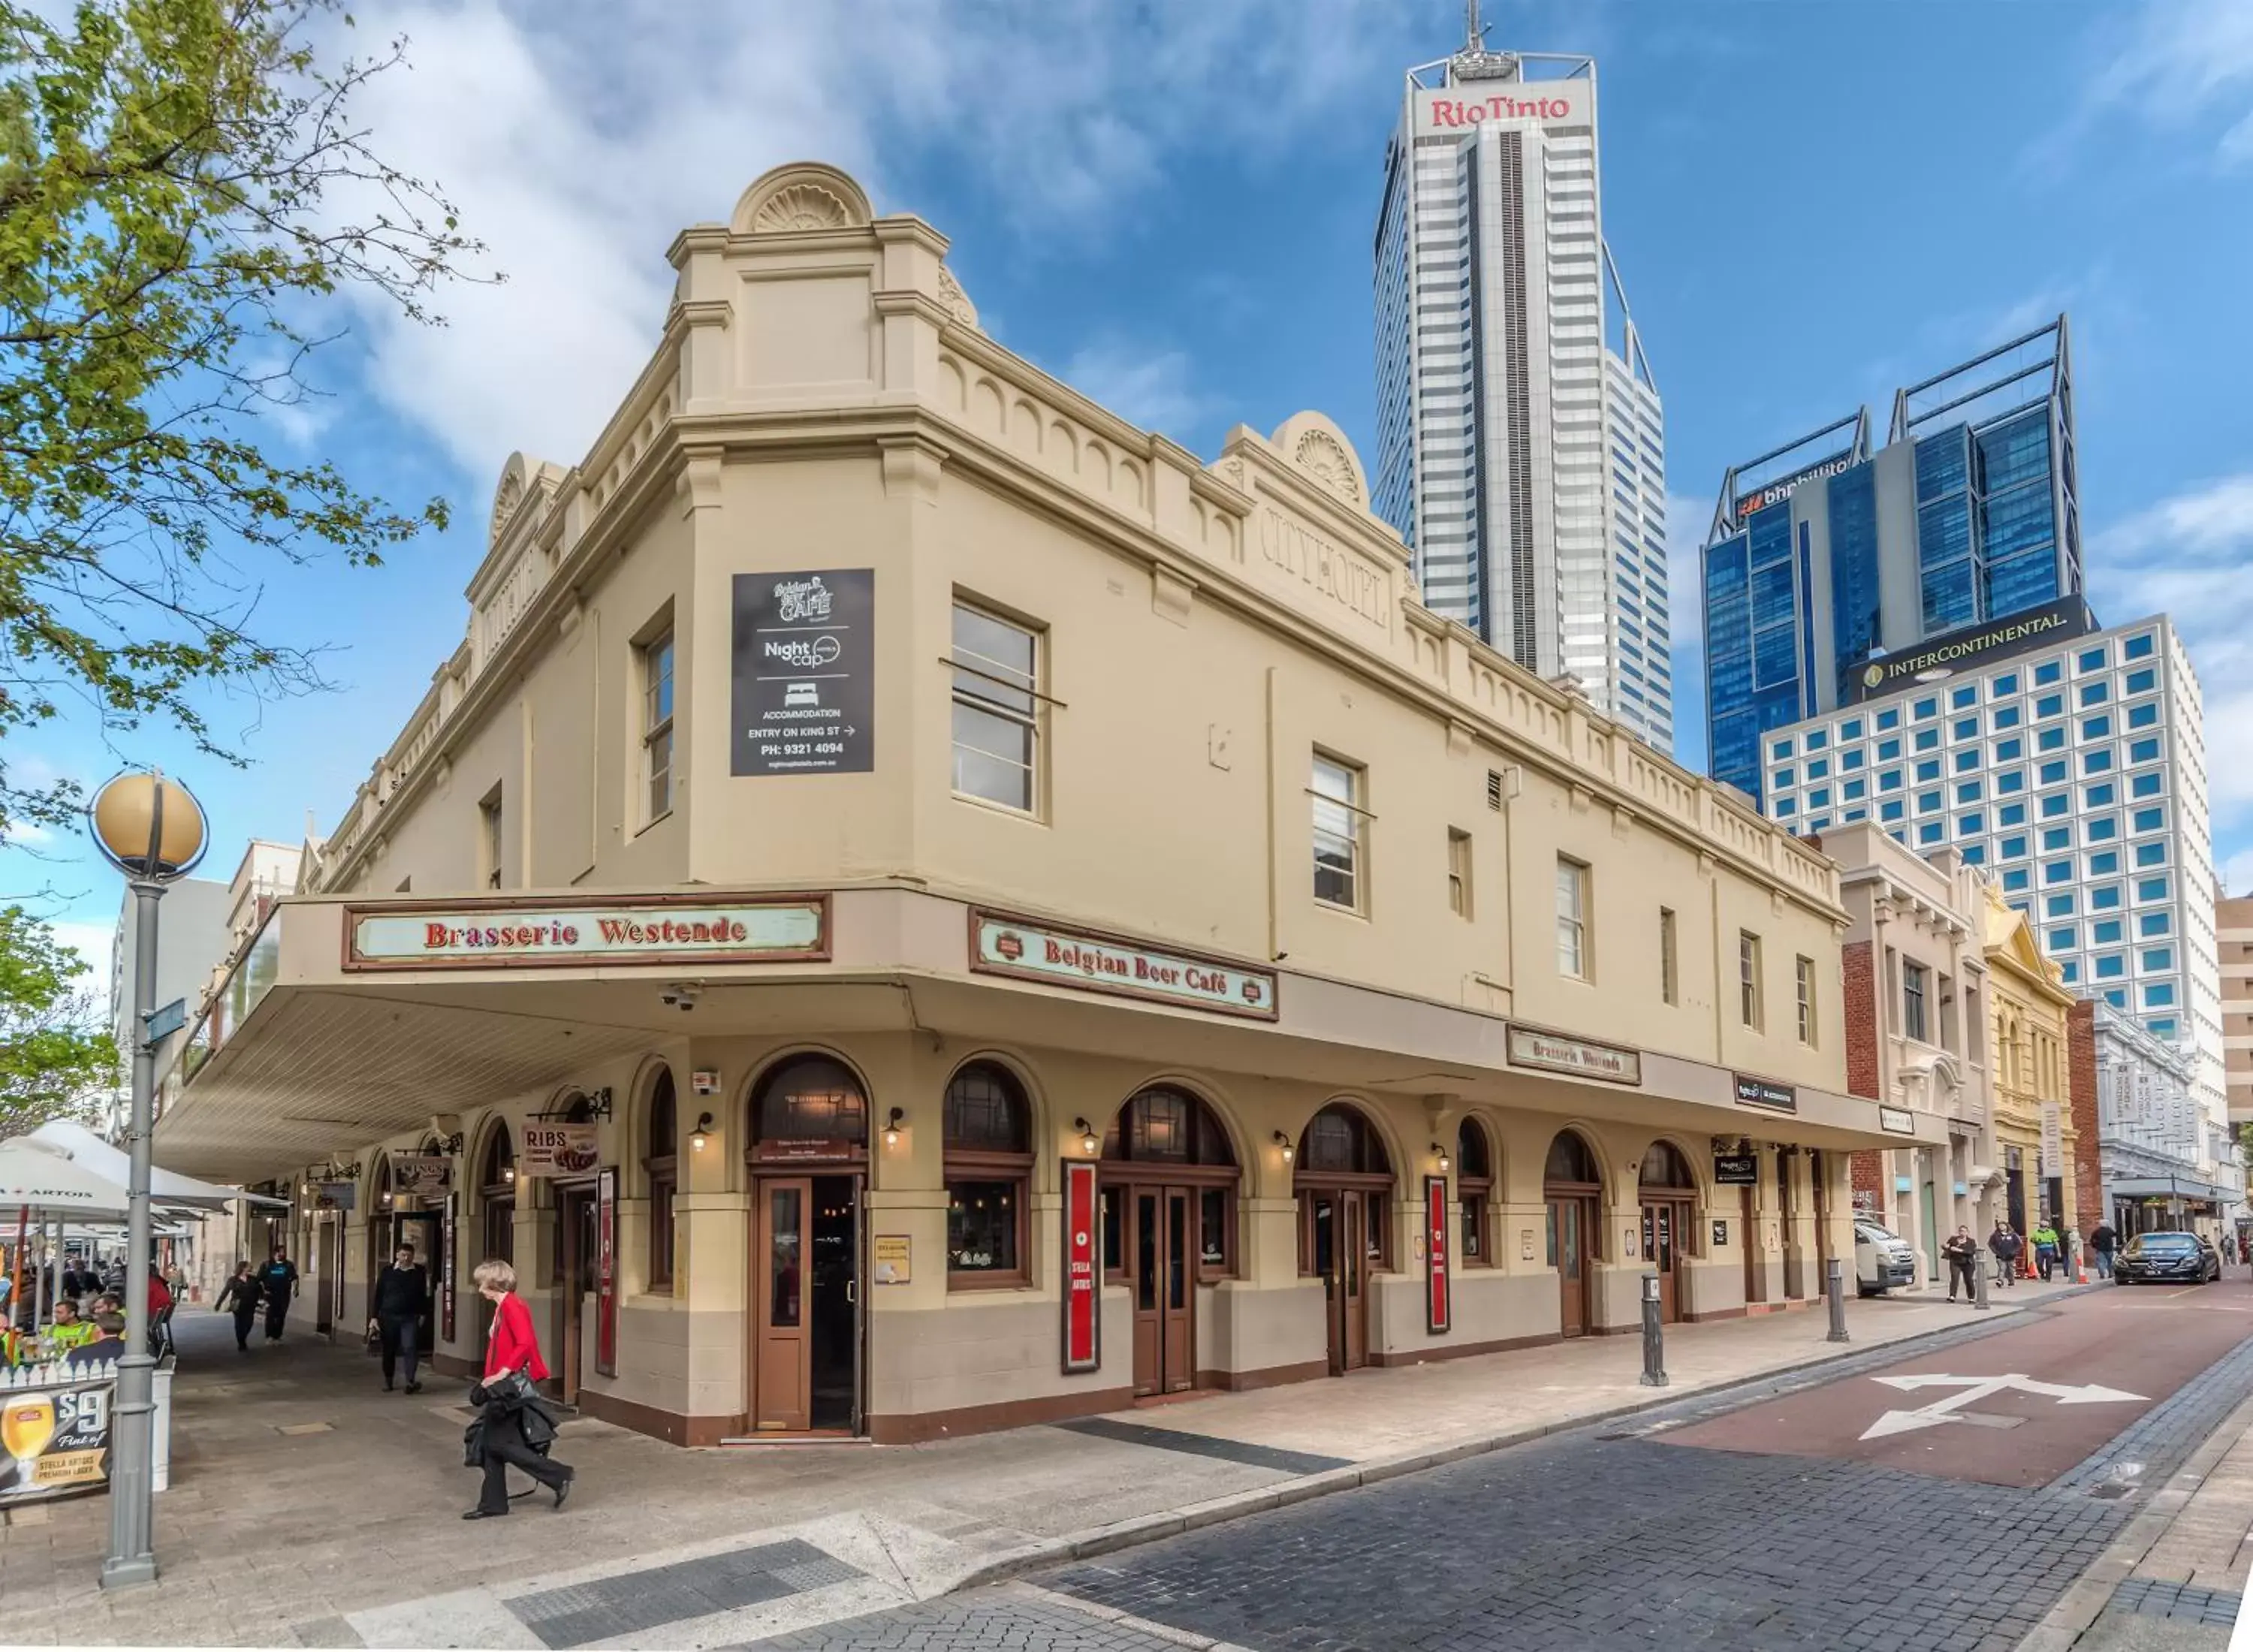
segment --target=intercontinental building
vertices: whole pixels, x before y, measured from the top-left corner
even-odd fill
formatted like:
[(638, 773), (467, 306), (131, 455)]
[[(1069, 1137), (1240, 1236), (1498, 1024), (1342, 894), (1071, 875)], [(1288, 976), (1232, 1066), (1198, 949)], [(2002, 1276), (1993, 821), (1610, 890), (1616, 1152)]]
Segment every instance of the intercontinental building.
[(1423, 604), (1350, 443), (1318, 414), (1231, 434), (1210, 464), (1092, 403), (988, 338), (929, 224), (872, 212), (848, 177), (804, 164), (777, 170), (671, 246), (679, 283), (658, 350), (589, 451), (568, 464), (517, 456), (500, 476), (464, 633), (433, 625), (434, 685), (273, 914), (236, 952), (162, 1089), (156, 1149), (166, 1164), (270, 1188), (321, 1322), (360, 1325), (373, 1272), (396, 1243), (426, 1258), (440, 1286), (427, 1336), (443, 1369), (472, 1368), (485, 1331), (469, 1272), (485, 1256), (512, 1258), (566, 1395), (589, 1413), (678, 1442), (851, 1433), (892, 1442), (1120, 1408), (1141, 1394), (1263, 1385), (1634, 1328), (1646, 1275), (1671, 1319), (1707, 1319), (1789, 1306), (1851, 1250), (1849, 1158), (1861, 1148), (1947, 1147), (1946, 1120), (1846, 1094), (1838, 869), (1820, 854)]

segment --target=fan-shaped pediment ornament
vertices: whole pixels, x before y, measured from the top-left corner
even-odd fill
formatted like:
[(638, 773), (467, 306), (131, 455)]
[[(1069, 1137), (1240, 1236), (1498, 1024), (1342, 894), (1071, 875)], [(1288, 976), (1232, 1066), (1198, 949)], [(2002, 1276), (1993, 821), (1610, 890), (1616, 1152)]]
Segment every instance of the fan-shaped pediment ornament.
[(939, 268), (939, 296), (941, 306), (952, 318), (962, 325), (975, 329), (978, 324), (977, 311), (952, 271), (942, 262)]
[(1293, 415), (1275, 433), (1273, 443), (1297, 467), (1327, 491), (1358, 509), (1366, 507), (1367, 494), (1361, 465), (1350, 443), (1332, 422), (1321, 414), (1308, 411)]
[(830, 231), (865, 227), (874, 217), (867, 197), (854, 180), (839, 170), (817, 164), (801, 163), (774, 169), (754, 182), (739, 200), (731, 224), (737, 234), (778, 234)]
[(496, 490), (490, 519), (489, 544), (497, 545), (511, 520), (521, 506), (527, 491), (526, 464), (523, 454), (513, 454), (504, 467), (504, 472)]

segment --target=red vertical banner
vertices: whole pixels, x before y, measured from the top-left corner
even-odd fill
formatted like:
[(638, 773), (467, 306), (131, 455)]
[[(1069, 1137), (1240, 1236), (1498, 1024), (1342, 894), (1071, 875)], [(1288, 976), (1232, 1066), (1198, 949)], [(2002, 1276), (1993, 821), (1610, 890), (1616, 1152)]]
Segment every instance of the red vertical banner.
[(618, 1171), (615, 1166), (603, 1168), (597, 1175), (597, 1247), (596, 1269), (597, 1314), (596, 1368), (597, 1374), (615, 1377), (617, 1341), (616, 1221)]
[[(457, 1218), (460, 1193), (450, 1192), (447, 1195), (441, 1235), (438, 1292), (441, 1321), (440, 1340), (450, 1342), (456, 1335)], [(338, 1214), (339, 1249), (345, 1217)]]
[(1064, 1166), (1063, 1370), (1068, 1374), (1096, 1370), (1100, 1364), (1100, 1222), (1097, 1164), (1089, 1161), (1065, 1161)]
[(1434, 1335), (1449, 1331), (1451, 1321), (1447, 1179), (1442, 1175), (1426, 1177), (1427, 1289), (1427, 1330)]

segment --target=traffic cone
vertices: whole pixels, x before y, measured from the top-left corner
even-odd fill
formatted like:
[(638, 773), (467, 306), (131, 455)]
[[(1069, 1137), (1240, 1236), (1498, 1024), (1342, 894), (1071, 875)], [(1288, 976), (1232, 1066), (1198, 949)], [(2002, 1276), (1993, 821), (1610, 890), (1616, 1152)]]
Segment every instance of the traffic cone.
[(2076, 1285), (2086, 1286), (2089, 1282), (2085, 1259), (2076, 1251), (2075, 1262)]

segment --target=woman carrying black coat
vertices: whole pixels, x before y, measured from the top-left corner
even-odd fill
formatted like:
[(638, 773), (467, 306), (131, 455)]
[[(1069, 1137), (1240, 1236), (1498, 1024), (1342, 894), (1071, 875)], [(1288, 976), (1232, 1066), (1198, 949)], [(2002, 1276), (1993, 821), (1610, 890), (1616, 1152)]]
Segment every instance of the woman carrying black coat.
[(214, 1311), (225, 1311), (232, 1306), (239, 1351), (248, 1352), (249, 1337), (260, 1305), (263, 1289), (250, 1261), (240, 1261), (234, 1275), (227, 1280), (214, 1302)]

